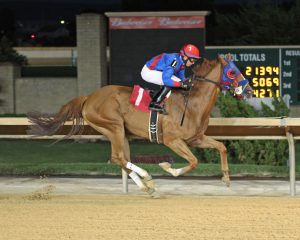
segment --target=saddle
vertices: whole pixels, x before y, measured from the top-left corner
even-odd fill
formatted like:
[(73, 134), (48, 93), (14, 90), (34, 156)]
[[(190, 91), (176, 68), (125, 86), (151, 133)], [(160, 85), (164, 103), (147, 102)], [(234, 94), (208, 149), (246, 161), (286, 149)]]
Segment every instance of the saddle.
[[(134, 85), (132, 93), (129, 101), (137, 110), (148, 113), (150, 112), (149, 107), (149, 105), (152, 99), (155, 94), (155, 92), (156, 91), (152, 90), (145, 89), (138, 85)], [(166, 99), (168, 97), (167, 95)]]

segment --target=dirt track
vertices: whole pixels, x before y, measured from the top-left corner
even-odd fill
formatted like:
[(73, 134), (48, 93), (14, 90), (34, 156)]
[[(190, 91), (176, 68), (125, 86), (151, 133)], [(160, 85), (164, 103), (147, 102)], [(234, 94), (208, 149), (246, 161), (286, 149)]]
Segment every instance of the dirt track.
[(137, 239), (141, 240), (146, 239), (185, 239), (256, 239), (300, 239), (300, 198), (278, 197), (220, 197), (180, 196), (168, 195), (161, 199), (151, 199), (143, 195), (114, 195), (110, 194), (92, 195), (54, 195), (52, 187), (42, 191), (24, 195), (0, 195), (0, 240), (52, 239), (59, 240), (74, 239), (82, 240)]

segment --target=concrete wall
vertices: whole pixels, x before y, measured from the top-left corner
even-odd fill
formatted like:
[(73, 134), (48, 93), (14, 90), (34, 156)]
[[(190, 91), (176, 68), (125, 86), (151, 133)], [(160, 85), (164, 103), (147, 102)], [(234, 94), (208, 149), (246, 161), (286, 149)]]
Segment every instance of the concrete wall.
[(107, 68), (106, 47), (107, 43), (106, 30), (106, 18), (102, 15), (90, 13), (85, 13), (87, 14), (76, 15), (77, 37), (77, 53), (78, 57), (77, 59), (78, 95), (85, 95), (93, 91), (98, 88), (107, 84)]
[(59, 110), (61, 106), (77, 96), (77, 78), (17, 78), (15, 82), (15, 86), (16, 100), (15, 105), (17, 114), (27, 113), (29, 111), (39, 111), (49, 113), (55, 113)]

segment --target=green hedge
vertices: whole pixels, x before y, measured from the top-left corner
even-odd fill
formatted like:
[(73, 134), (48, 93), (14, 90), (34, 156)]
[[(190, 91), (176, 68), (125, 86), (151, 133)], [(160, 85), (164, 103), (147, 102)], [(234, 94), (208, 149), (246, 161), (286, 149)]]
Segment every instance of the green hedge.
[[(286, 140), (242, 140), (244, 141), (236, 140), (230, 141), (223, 141), (228, 151), (228, 162), (233, 163), (254, 164), (263, 165), (282, 166), (287, 164), (288, 156), (288, 144)], [(274, 110), (262, 102), (262, 111), (257, 111), (245, 101), (238, 101), (231, 96), (222, 94), (218, 97), (217, 106), (220, 110), (222, 117), (284, 117), (289, 115), (289, 109), (281, 98), (274, 98), (272, 102)], [(197, 152), (200, 161), (210, 163), (216, 163), (220, 161), (219, 153), (213, 149), (198, 149)]]

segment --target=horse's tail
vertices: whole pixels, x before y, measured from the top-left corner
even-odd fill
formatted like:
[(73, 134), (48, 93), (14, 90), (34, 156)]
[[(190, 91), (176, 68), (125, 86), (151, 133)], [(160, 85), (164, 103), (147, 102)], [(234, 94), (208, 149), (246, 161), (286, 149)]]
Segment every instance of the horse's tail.
[(81, 135), (84, 129), (84, 121), (82, 113), (83, 106), (87, 98), (86, 96), (80, 96), (72, 100), (63, 106), (61, 108), (58, 113), (54, 114), (45, 114), (38, 112), (31, 112), (27, 114), (28, 118), (32, 124), (27, 132), (28, 134), (36, 136), (50, 136), (58, 133), (66, 121), (72, 121), (72, 125), (71, 129), (68, 134), (61, 139), (66, 139), (76, 134)]

